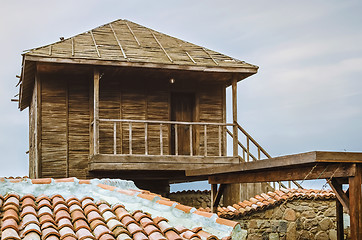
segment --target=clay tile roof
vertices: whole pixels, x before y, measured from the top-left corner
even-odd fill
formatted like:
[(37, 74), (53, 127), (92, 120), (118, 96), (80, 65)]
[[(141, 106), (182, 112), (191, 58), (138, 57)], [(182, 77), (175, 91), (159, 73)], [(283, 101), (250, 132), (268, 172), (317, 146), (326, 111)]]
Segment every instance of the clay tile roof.
[(334, 199), (335, 195), (332, 190), (326, 190), (304, 189), (281, 189), (273, 192), (263, 193), (247, 200), (238, 203), (228, 207), (218, 208), (218, 216), (222, 218), (231, 219), (236, 219), (240, 216), (242, 216), (274, 206), (277, 204), (281, 204), (285, 201), (291, 201), (301, 199), (310, 199), (323, 200)]
[[(81, 183), (75, 178), (57, 180), (51, 179), (19, 179), (22, 183), (13, 183), (6, 179), (0, 183), (0, 189), (5, 189), (11, 193), (0, 193), (0, 200), (4, 202), (0, 210), (0, 226), (2, 239), (33, 240), (118, 240), (126, 239), (135, 240), (156, 240), (215, 239), (219, 240), (227, 238), (234, 234), (240, 234), (240, 225), (236, 222), (220, 218), (215, 214), (198, 211), (194, 208), (185, 206), (152, 193), (136, 189), (123, 189), (114, 185), (104, 188), (104, 183), (100, 184), (98, 180), (92, 180), (86, 184)], [(15, 184), (21, 184), (23, 190), (18, 186), (10, 191), (10, 187)], [(42, 194), (43, 184), (48, 184), (47, 191)], [(63, 194), (61, 190), (62, 186), (67, 187), (66, 191), (69, 195)], [(230, 207), (226, 210), (233, 212), (236, 208)], [(52, 192), (57, 192), (58, 194), (48, 196)], [(181, 222), (185, 226), (178, 226)], [(52, 186), (55, 190), (49, 190)], [(130, 196), (129, 192), (134, 192)]]

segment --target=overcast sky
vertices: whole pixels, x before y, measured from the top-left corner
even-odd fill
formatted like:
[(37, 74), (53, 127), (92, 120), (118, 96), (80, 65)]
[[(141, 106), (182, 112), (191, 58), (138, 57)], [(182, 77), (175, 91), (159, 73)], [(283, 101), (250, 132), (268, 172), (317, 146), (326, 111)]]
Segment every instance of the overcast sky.
[(273, 156), (277, 156), (316, 150), (351, 151), (362, 151), (362, 1), (356, 1), (226, 1), (129, 1), (111, 0), (101, 1), (91, 0), (75, 1), (71, 0), (53, 1), (2, 1), (0, 12), (1, 45), (0, 72), (0, 107), (1, 111), (0, 126), (0, 176), (19, 176), (28, 175), (28, 157), (25, 153), (28, 149), (28, 109), (20, 112), (10, 100), (18, 91), (15, 87), (18, 80), (15, 76), (20, 74), (21, 51), (59, 41), (59, 37), (70, 37), (117, 19), (127, 19), (156, 30), (259, 66), (259, 73), (238, 84), (238, 121)]

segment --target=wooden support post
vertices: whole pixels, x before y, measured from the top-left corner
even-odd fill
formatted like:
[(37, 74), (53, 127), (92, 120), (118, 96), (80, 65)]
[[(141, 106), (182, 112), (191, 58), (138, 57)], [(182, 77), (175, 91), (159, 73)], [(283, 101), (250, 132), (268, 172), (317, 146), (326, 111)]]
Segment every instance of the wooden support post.
[[(238, 156), (238, 136), (237, 115), (237, 75), (235, 75), (232, 80), (232, 103), (233, 125), (233, 156)], [(238, 183), (234, 184), (228, 184), (225, 189), (224, 192), (224, 196), (223, 200), (224, 206), (231, 206), (235, 203), (242, 201), (241, 196), (241, 185)], [(247, 157), (249, 156), (248, 154)]]
[(331, 181), (328, 182), (331, 187), (336, 195), (337, 196), (336, 203), (336, 211), (337, 231), (337, 239), (339, 240), (343, 240), (344, 238), (343, 214), (343, 208), (344, 206), (348, 213), (349, 211), (349, 201), (348, 197), (344, 192), (342, 188), (342, 184), (339, 183), (336, 178), (332, 178)]
[(42, 149), (41, 144), (42, 146), (42, 92), (41, 87), (42, 89), (41, 81), (37, 73), (35, 76), (36, 96), (36, 104), (37, 108), (35, 111), (36, 117), (35, 130), (34, 128), (35, 136), (34, 136), (36, 143), (34, 147), (35, 147), (35, 160), (34, 160), (36, 163), (35, 176), (32, 177), (38, 178), (42, 178)]
[(362, 238), (362, 197), (361, 193), (362, 175), (362, 164), (356, 164), (356, 173), (354, 177), (350, 177), (349, 180), (349, 192), (350, 214), (350, 223), (351, 235), (351, 239), (361, 240)]
[(224, 184), (220, 184), (219, 188), (216, 193), (214, 198), (211, 199), (212, 203), (211, 205), (212, 207), (212, 211), (215, 212), (217, 211), (217, 208), (220, 202), (222, 196), (224, 192), (226, 185)]
[(237, 117), (237, 79), (235, 76), (232, 80), (232, 99), (233, 125), (233, 156), (238, 156), (238, 136)]
[(214, 204), (214, 200), (216, 196), (217, 192), (217, 184), (211, 184), (211, 197), (210, 195), (211, 201), (211, 211), (214, 213), (218, 212), (217, 211), (217, 206), (215, 209)]
[(337, 240), (343, 240), (344, 238), (344, 233), (343, 216), (343, 207), (341, 203), (337, 198), (336, 201), (336, 212), (337, 230)]
[(94, 118), (93, 125), (93, 130), (94, 138), (93, 136), (94, 146), (94, 154), (98, 154), (99, 152), (99, 86), (100, 74), (98, 69), (96, 67), (94, 70), (94, 76), (93, 95), (93, 101), (94, 99), (93, 108), (94, 112), (93, 114)]

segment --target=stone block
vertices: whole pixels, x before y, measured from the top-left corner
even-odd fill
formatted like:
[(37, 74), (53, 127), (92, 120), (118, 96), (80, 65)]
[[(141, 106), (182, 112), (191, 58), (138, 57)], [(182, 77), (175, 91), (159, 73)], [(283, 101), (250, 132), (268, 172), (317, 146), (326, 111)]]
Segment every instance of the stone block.
[(294, 210), (298, 212), (302, 212), (306, 211), (310, 209), (308, 206), (304, 206), (298, 205), (300, 206), (296, 206), (295, 205)]
[(275, 219), (281, 219), (283, 215), (283, 211), (279, 208), (277, 208), (274, 210), (273, 217)]
[(271, 218), (273, 215), (273, 210), (271, 209), (269, 209), (265, 211), (265, 216), (263, 216), (267, 219)]
[(306, 230), (308, 230), (312, 228), (313, 227), (318, 225), (318, 221), (315, 219), (306, 219), (303, 223), (303, 228)]
[(296, 223), (295, 222), (291, 222), (290, 224), (289, 222), (289, 225), (287, 229), (286, 238), (286, 240), (293, 240), (297, 239)]
[(258, 228), (258, 225), (256, 220), (250, 220), (249, 224), (249, 228), (256, 229)]
[(336, 209), (334, 208), (330, 208), (328, 209), (324, 212), (324, 216), (329, 217), (336, 217)]
[(314, 210), (306, 210), (308, 211), (304, 211), (302, 214), (302, 216), (303, 216), (309, 219), (311, 218), (315, 218), (316, 216), (316, 214)]
[(326, 232), (322, 231), (318, 232), (315, 236), (315, 240), (329, 240), (329, 238)]
[(319, 223), (319, 224), (321, 228), (321, 230), (325, 231), (331, 228), (332, 226), (333, 228), (333, 223), (330, 218), (326, 218), (322, 219)]
[(283, 233), (287, 232), (288, 222), (284, 220), (280, 220), (282, 221), (279, 221), (279, 224), (278, 231)]
[(279, 234), (277, 233), (270, 233), (269, 236), (269, 240), (281, 240), (279, 238)]
[(335, 229), (331, 229), (329, 232), (329, 239), (332, 240), (337, 240), (337, 231)]
[(295, 221), (296, 217), (296, 213), (295, 212), (292, 208), (287, 208), (284, 213), (283, 219), (284, 218), (286, 220), (291, 221)]
[(312, 234), (305, 230), (303, 230), (300, 234), (297, 239), (302, 240), (308, 240), (313, 239), (313, 238)]

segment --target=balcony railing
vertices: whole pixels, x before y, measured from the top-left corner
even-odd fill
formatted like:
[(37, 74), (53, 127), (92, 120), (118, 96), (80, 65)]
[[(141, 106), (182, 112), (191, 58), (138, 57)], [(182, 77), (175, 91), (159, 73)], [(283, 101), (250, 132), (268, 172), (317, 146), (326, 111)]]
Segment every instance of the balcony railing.
[[(176, 121), (141, 120), (121, 119), (99, 119), (91, 123), (92, 149), (91, 154), (95, 155), (100, 154), (125, 155), (151, 155), (166, 156), (170, 155), (179, 156), (202, 156), (206, 157), (221, 156), (232, 156), (236, 152), (240, 162), (258, 161), (272, 157), (260, 146), (258, 142), (254, 139), (237, 123), (184, 122)], [(103, 152), (102, 144), (106, 146), (108, 151)], [(108, 132), (103, 136), (99, 136), (100, 132)], [(301, 187), (298, 183), (293, 181), (297, 187)], [(279, 187), (284, 185), (279, 182)], [(237, 130), (235, 139), (235, 129)], [(234, 150), (236, 144), (237, 151)], [(275, 182), (272, 187), (276, 187)], [(289, 182), (289, 188), (292, 182)]]

